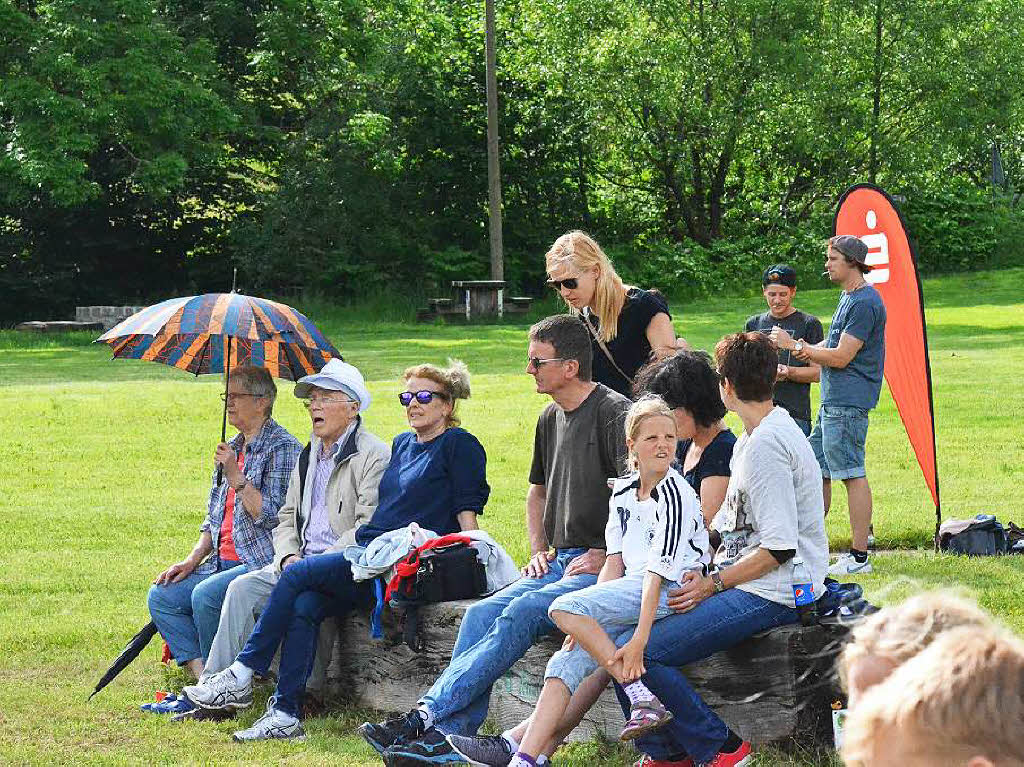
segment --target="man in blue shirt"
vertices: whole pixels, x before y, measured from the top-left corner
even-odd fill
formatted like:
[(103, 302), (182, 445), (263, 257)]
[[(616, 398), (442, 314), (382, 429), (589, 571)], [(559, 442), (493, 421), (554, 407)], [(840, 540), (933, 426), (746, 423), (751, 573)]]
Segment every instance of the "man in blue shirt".
[(873, 268), (865, 263), (868, 247), (860, 238), (848, 234), (830, 238), (825, 266), (830, 280), (842, 286), (843, 292), (833, 317), (828, 336), (820, 345), (807, 345), (795, 340), (784, 330), (777, 328), (771, 334), (780, 349), (790, 350), (794, 357), (821, 365), (821, 404), (816, 425), (809, 439), (822, 469), (825, 512), (830, 508), (832, 479), (842, 480), (847, 489), (852, 538), (851, 550), (828, 569), (833, 576), (872, 572), (867, 551), (872, 512), (872, 497), (865, 470), (865, 446), (869, 411), (876, 406), (880, 392), (884, 368), (886, 311), (881, 296), (864, 277)]

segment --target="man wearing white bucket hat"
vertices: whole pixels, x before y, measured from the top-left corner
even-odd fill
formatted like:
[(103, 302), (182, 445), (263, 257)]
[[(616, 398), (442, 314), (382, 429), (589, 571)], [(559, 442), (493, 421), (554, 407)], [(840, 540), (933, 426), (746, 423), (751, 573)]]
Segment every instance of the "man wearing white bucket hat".
[[(303, 559), (330, 552), (339, 552), (354, 542), (355, 530), (370, 519), (377, 506), (379, 481), (390, 459), (390, 447), (363, 427), (359, 413), (368, 409), (372, 398), (357, 367), (333, 358), (318, 373), (301, 378), (294, 387), (295, 396), (305, 400), (311, 418), (312, 436), (295, 465), (274, 536), (274, 559), (268, 566), (237, 578), (228, 590), (202, 681), (232, 665), (255, 626), (255, 615), (264, 608), (283, 570)], [(322, 678), (325, 646), (331, 643), (334, 632), (322, 631), (315, 666), (306, 687), (313, 689)], [(202, 718), (202, 713), (191, 712), (181, 718)]]

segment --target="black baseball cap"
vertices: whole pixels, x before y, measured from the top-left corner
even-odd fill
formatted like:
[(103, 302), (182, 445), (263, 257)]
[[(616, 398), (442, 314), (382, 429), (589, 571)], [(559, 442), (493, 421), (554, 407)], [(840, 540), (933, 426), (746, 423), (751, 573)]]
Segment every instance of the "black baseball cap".
[(766, 287), (770, 284), (777, 284), (792, 288), (796, 288), (796, 273), (794, 269), (788, 265), (784, 264), (775, 264), (764, 271), (762, 279), (762, 286)]

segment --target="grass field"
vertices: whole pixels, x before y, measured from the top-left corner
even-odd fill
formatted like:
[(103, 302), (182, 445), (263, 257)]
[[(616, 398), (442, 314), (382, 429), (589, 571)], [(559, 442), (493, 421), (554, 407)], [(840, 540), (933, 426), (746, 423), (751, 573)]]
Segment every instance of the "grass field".
[[(303, 746), (272, 744), (243, 749), (229, 742), (233, 724), (175, 727), (136, 708), (165, 682), (153, 647), (92, 703), (84, 703), (92, 685), (129, 636), (146, 621), (145, 592), (155, 572), (188, 553), (203, 515), (211, 459), (220, 424), (219, 383), (213, 376), (197, 379), (152, 363), (116, 361), (82, 334), (44, 337), (0, 331), (0, 429), (6, 466), (0, 485), (0, 763), (238, 763), (291, 761), (312, 764), (372, 764), (371, 751), (350, 734), (361, 712), (347, 712), (309, 722), (310, 739)], [(1024, 269), (929, 279), (925, 288), (936, 406), (940, 476), (945, 517), (991, 512), (1024, 524), (1019, 492), (1023, 461), (1024, 373)], [(524, 370), (526, 324), (464, 327), (415, 325), (359, 308), (303, 307), (366, 376), (376, 400), (367, 417), (368, 427), (387, 439), (405, 427), (396, 397), (398, 375), (407, 364), (459, 356), (474, 372), (474, 395), (461, 410), (465, 426), (479, 436), (488, 452), (492, 498), (481, 521), (520, 560), (526, 552), (522, 508), (534, 421), (547, 400), (535, 394)], [(890, 398), (885, 392), (868, 434), (868, 466), (875, 494), (877, 544), (876, 573), (862, 580), (874, 602), (887, 603), (921, 588), (956, 584), (968, 589), (1016, 630), (1024, 632), (1024, 562), (1016, 559), (966, 561), (929, 552), (935, 512)], [(761, 307), (760, 297), (673, 305), (676, 329), (696, 347), (707, 348)], [(282, 381), (275, 417), (302, 439), (308, 432), (306, 413)], [(564, 764), (622, 763), (622, 754), (593, 747), (575, 749), (560, 760)], [(827, 320), (838, 294), (826, 290), (801, 292), (797, 304)], [(844, 494), (840, 489), (828, 527), (834, 549), (849, 543)], [(784, 763), (774, 754), (760, 759), (761, 764)]]

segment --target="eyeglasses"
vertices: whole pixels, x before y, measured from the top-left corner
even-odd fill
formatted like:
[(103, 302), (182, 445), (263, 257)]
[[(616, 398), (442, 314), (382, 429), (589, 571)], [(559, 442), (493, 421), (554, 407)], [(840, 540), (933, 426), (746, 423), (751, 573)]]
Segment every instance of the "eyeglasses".
[(547, 284), (557, 291), (564, 287), (569, 290), (574, 290), (578, 288), (579, 282), (578, 278), (572, 277), (574, 278), (570, 278), (559, 280), (548, 280)]
[(314, 395), (304, 399), (303, 404), (308, 409), (315, 405), (323, 407), (338, 403), (349, 403), (355, 401), (350, 398), (338, 397), (332, 397), (320, 395)]
[(229, 393), (222, 393), (219, 395), (222, 400), (226, 402), (232, 402), (240, 398), (249, 397), (256, 398), (259, 396), (254, 394), (246, 393), (237, 393), (231, 392)]
[(565, 358), (547, 358), (529, 357), (527, 361), (528, 367), (533, 367), (534, 369), (538, 369), (545, 363), (565, 361)]
[(430, 403), (436, 397), (446, 400), (449, 398), (443, 393), (435, 391), (425, 390), (420, 390), (415, 392), (405, 391), (398, 394), (398, 398), (402, 406), (408, 407), (412, 402), (414, 398), (420, 404), (425, 405)]

